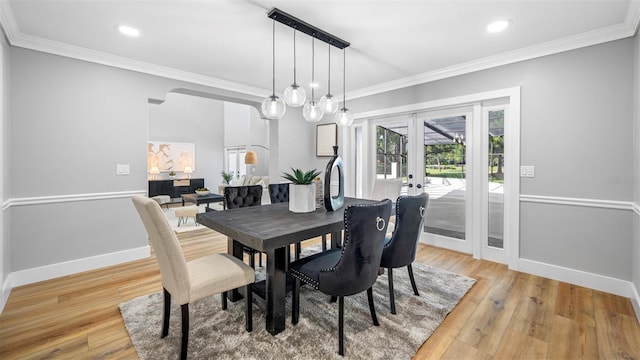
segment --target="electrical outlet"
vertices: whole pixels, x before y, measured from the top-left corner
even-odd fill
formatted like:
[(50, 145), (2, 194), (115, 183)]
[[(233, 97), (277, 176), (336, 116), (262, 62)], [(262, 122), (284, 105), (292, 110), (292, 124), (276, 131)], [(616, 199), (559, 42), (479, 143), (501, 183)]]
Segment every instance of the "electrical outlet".
[(533, 166), (521, 166), (520, 172), (520, 176), (523, 177), (528, 177), (532, 178), (535, 177), (535, 167)]
[(128, 164), (117, 164), (116, 171), (116, 175), (129, 175), (130, 173), (130, 165)]

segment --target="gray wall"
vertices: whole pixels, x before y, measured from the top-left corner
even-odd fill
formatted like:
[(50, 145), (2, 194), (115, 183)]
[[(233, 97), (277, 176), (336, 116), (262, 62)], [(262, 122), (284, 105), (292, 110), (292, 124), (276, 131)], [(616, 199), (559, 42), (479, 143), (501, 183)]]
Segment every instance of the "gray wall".
[[(11, 227), (10, 220), (10, 212), (5, 210), (4, 206), (7, 199), (10, 183), (7, 176), (10, 168), (9, 162), (10, 144), (10, 123), (9, 119), (10, 109), (9, 93), (10, 81), (10, 47), (6, 42), (3, 30), (0, 29), (0, 75), (1, 79), (0, 84), (0, 114), (1, 118), (0, 125), (0, 138), (2, 142), (0, 146), (0, 206), (2, 206), (2, 214), (0, 218), (0, 296), (4, 296), (3, 291), (5, 284), (5, 280), (11, 270), (11, 264), (10, 231)], [(0, 299), (0, 307), (3, 302)]]
[[(11, 122), (10, 126), (11, 150), (7, 154), (12, 165), (10, 175), (11, 186), (9, 196), (17, 205), (12, 205), (7, 212), (11, 222), (10, 245), (11, 272), (147, 246), (146, 234), (128, 198), (109, 199), (108, 195), (119, 192), (145, 191), (147, 187), (146, 148), (148, 133), (149, 99), (163, 100), (170, 91), (202, 94), (222, 100), (234, 99), (252, 106), (261, 102), (259, 98), (71, 59), (13, 47), (11, 51), (11, 78), (20, 80), (11, 82)], [(116, 176), (116, 164), (130, 164), (131, 175)], [(65, 195), (80, 197), (79, 201), (63, 201)], [(47, 202), (48, 197), (54, 197), (56, 202)], [(97, 200), (86, 194), (98, 194)], [(30, 198), (35, 198), (33, 202), (25, 202)]]
[[(634, 39), (626, 39), (544, 57), (349, 101), (348, 105), (355, 113), (517, 86), (521, 86), (521, 165), (536, 165), (536, 178), (521, 180), (521, 194), (593, 199), (628, 201), (633, 200), (633, 188), (628, 180), (632, 175), (632, 128), (634, 52)], [(626, 210), (593, 209), (588, 211), (580, 208), (547, 204), (522, 203), (521, 210), (520, 257), (545, 263), (569, 267), (631, 281), (632, 257), (632, 218)], [(585, 224), (595, 224), (611, 230), (603, 239), (602, 231), (588, 232), (577, 230)], [(610, 244), (610, 248), (603, 252), (603, 242)]]
[[(634, 156), (633, 161), (633, 166), (634, 174), (632, 183), (634, 190), (634, 202), (637, 211), (634, 216), (632, 261), (633, 265), (632, 274), (633, 272), (633, 282), (637, 291), (640, 291), (640, 213), (637, 212), (640, 211), (640, 37), (636, 33), (635, 40), (635, 52), (634, 63), (635, 67), (634, 86), (633, 99), (634, 105), (633, 152)], [(638, 309), (640, 304), (636, 304)], [(640, 319), (640, 312), (638, 316)]]
[[(149, 104), (149, 141), (161, 141), (191, 143), (195, 143), (195, 164), (193, 178), (205, 178), (205, 186), (215, 189), (221, 181), (220, 173), (223, 169), (224, 119), (224, 102), (190, 95), (170, 93), (163, 104)], [(168, 173), (163, 173), (158, 176), (159, 180), (168, 178)]]

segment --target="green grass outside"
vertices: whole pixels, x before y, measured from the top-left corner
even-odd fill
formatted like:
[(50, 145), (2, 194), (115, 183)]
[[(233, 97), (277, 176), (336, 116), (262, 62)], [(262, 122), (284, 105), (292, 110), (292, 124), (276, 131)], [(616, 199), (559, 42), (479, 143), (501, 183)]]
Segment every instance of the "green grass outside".
[[(451, 178), (464, 179), (466, 174), (465, 173), (466, 169), (461, 166), (451, 165), (444, 165), (439, 168), (441, 169), (433, 168), (427, 168), (426, 171), (428, 177), (434, 177)], [(504, 174), (496, 174), (497, 168), (495, 165), (492, 170), (490, 167), (489, 170), (490, 182), (503, 183), (504, 181)], [(494, 174), (490, 175), (493, 170)]]

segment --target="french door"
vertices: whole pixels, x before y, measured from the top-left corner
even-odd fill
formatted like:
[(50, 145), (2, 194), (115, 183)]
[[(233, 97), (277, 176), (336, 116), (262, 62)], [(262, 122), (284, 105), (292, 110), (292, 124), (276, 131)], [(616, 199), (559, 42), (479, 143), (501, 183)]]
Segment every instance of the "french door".
[(246, 152), (246, 147), (229, 147), (225, 149), (225, 171), (233, 174), (236, 179), (238, 179), (245, 175), (246, 175), (246, 167), (244, 163)]
[[(519, 89), (508, 91), (515, 97), (503, 97), (455, 102), (445, 106), (425, 107), (412, 112), (380, 114), (363, 114), (360, 122), (352, 133), (352, 139), (358, 133), (358, 145), (353, 155), (369, 165), (362, 169), (371, 181), (361, 181), (366, 188), (375, 178), (400, 177), (404, 180), (402, 193), (412, 195), (427, 191), (429, 199), (421, 241), (437, 246), (471, 254), (475, 257), (508, 264), (513, 268), (517, 260), (519, 181)], [(361, 192), (365, 198), (368, 192), (356, 183), (354, 189), (355, 194)], [(364, 156), (359, 155), (359, 151), (364, 152)]]

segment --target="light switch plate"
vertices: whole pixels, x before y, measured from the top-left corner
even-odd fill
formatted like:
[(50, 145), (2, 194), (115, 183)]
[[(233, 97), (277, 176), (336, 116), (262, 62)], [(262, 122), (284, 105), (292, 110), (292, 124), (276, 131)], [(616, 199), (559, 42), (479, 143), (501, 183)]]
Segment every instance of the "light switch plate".
[(521, 166), (520, 172), (520, 176), (523, 177), (528, 177), (532, 178), (535, 177), (535, 167), (533, 166)]
[(129, 175), (130, 173), (130, 165), (128, 164), (117, 164), (116, 170), (116, 174), (119, 175)]

